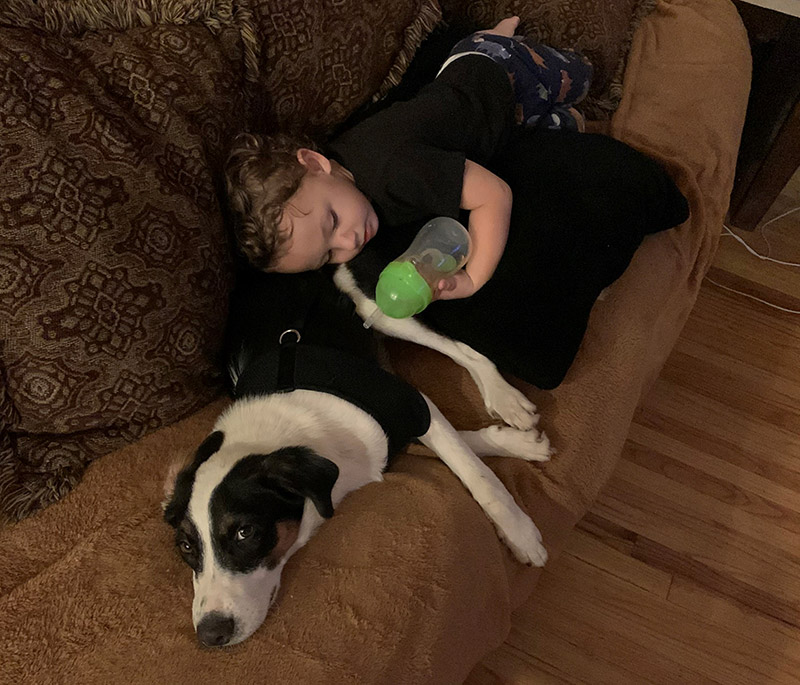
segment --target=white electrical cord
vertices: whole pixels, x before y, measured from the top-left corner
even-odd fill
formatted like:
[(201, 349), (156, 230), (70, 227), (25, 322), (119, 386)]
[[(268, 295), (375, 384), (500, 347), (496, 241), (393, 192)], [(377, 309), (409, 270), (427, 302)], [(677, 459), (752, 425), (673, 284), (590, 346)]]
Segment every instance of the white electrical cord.
[(764, 304), (772, 308), (788, 313), (800, 315), (800, 310), (796, 310), (788, 309), (754, 296), (749, 294), (726, 286), (719, 283), (708, 277), (704, 280), (706, 280), (720, 288), (737, 294)]
[[(752, 254), (760, 259), (783, 265), (795, 267), (800, 267), (800, 263), (777, 260), (757, 252), (746, 242), (739, 236), (732, 232), (730, 228), (723, 224), (726, 234), (731, 236), (740, 243)], [(763, 232), (766, 227), (772, 223), (796, 211), (800, 210), (800, 206), (789, 210), (765, 223), (761, 228), (762, 236), (766, 239)]]
[[(800, 267), (800, 263), (778, 260), (758, 252), (739, 236), (734, 233), (729, 227), (723, 224), (724, 232), (723, 237), (728, 236), (732, 237), (737, 241), (744, 246), (747, 251), (761, 260), (768, 261), (786, 266), (795, 267)], [(706, 276), (706, 280), (720, 288), (732, 292), (763, 304), (780, 311), (793, 314), (800, 314), (800, 310), (794, 310), (785, 308), (749, 294), (726, 286)], [(765, 228), (774, 222), (791, 214), (800, 210), (800, 206), (788, 210), (770, 220), (761, 226), (762, 236), (767, 244), (771, 253), (771, 246), (764, 232)]]

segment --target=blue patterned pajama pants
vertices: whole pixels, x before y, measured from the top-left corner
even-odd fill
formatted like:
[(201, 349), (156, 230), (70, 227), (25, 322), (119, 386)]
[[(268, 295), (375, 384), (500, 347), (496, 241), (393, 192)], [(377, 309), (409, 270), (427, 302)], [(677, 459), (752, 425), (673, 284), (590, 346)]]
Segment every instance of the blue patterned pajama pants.
[(508, 74), (515, 93), (517, 123), (553, 129), (583, 130), (583, 118), (573, 106), (581, 101), (587, 94), (593, 71), (591, 63), (576, 51), (558, 50), (542, 44), (538, 44), (523, 36), (508, 37), (485, 32), (478, 32), (460, 41), (456, 45), (442, 68), (461, 55), (479, 53), (487, 56), (502, 66)]

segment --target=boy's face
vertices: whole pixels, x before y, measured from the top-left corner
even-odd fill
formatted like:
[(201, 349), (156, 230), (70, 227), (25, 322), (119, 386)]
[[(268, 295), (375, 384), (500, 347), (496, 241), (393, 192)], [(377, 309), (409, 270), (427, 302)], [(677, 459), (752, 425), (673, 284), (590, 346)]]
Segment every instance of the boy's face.
[(287, 204), (279, 228), (290, 236), (282, 245), (272, 267), (273, 272), (292, 273), (317, 269), (327, 263), (344, 263), (355, 257), (378, 230), (378, 218), (370, 202), (355, 186), (352, 175), (340, 165), (311, 150), (300, 149), (297, 158), (308, 170), (299, 187)]

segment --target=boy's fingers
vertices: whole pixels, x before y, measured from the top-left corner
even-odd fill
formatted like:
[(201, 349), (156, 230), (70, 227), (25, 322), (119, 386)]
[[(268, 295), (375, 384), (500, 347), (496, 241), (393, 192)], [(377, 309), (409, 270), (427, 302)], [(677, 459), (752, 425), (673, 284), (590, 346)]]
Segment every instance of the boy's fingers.
[(441, 279), (436, 285), (435, 290), (433, 294), (433, 301), (441, 298), (443, 294), (451, 291), (455, 289), (457, 285), (455, 278)]

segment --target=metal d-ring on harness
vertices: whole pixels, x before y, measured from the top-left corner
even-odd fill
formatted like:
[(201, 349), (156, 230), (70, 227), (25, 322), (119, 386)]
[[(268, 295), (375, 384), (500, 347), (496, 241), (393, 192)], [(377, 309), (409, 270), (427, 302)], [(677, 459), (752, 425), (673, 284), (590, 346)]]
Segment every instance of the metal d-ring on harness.
[(300, 343), (301, 337), (301, 333), (296, 329), (293, 328), (283, 331), (279, 337), (279, 345), (284, 345), (284, 337), (288, 334), (294, 334), (296, 337), (294, 344)]

